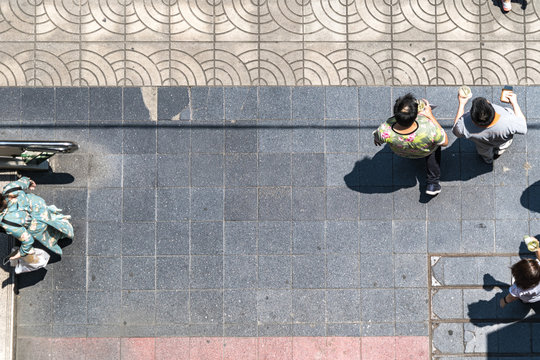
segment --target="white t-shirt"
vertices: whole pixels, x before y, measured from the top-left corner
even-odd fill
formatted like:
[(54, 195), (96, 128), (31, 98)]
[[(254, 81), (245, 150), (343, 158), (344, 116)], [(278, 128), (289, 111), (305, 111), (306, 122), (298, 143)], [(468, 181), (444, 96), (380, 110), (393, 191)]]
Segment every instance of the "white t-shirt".
[[(528, 289), (524, 290), (516, 286), (515, 282), (509, 289), (509, 293), (513, 296), (518, 298), (524, 302), (529, 303), (534, 303), (540, 301), (540, 283), (533, 287)], [(540, 263), (538, 259), (535, 260)]]

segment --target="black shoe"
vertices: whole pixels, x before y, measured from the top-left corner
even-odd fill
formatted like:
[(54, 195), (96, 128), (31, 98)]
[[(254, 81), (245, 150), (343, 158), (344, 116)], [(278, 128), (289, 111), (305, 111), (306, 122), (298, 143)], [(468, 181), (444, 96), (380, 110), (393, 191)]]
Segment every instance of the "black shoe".
[(427, 184), (426, 193), (426, 194), (434, 196), (440, 193), (442, 189), (439, 183), (435, 183), (437, 184)]

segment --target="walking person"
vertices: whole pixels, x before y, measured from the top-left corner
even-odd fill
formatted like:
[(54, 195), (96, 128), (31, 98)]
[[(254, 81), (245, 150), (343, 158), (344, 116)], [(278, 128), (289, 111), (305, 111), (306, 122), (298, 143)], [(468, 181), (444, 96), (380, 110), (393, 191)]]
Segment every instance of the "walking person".
[(60, 209), (57, 209), (54, 205), (48, 206), (42, 197), (26, 192), (28, 190), (34, 190), (36, 186), (35, 182), (25, 176), (18, 180), (10, 183), (5, 186), (0, 197), (0, 226), (5, 230), (7, 234), (13, 236), (21, 242), (20, 251), (9, 259), (15, 260), (35, 252), (33, 246), (35, 239), (49, 250), (61, 256), (62, 250), (58, 244), (58, 240), (65, 238), (74, 238), (73, 228), (69, 221), (70, 217), (62, 214)]
[(472, 93), (465, 97), (458, 93), (458, 100), (459, 104), (453, 127), (453, 132), (457, 137), (469, 139), (474, 142), (478, 153), (487, 164), (492, 164), (494, 159), (498, 158), (511, 144), (514, 134), (526, 134), (527, 130), (526, 120), (517, 101), (517, 95), (510, 91), (506, 96), (513, 109), (508, 108), (493, 104), (483, 97), (478, 97), (473, 100), (470, 112), (464, 113), (465, 105), (472, 96)]
[(431, 195), (436, 195), (441, 192), (440, 178), (441, 146), (446, 146), (448, 143), (448, 136), (432, 114), (431, 105), (424, 99), (425, 106), (419, 113), (418, 108), (419, 101), (410, 93), (397, 99), (393, 108), (394, 115), (379, 126), (377, 130), (373, 133), (375, 145), (379, 146), (385, 143), (387, 143), (395, 154), (406, 158), (415, 159), (425, 158), (427, 171), (427, 181), (426, 194)]

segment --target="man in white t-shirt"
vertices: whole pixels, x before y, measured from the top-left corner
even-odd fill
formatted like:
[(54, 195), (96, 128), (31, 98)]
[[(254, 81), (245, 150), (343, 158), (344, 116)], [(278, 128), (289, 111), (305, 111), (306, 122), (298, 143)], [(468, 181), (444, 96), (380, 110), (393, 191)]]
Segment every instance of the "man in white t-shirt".
[(454, 121), (453, 132), (456, 136), (468, 139), (474, 142), (478, 153), (486, 163), (492, 164), (494, 159), (498, 158), (510, 145), (512, 142), (514, 134), (526, 134), (527, 130), (526, 119), (517, 102), (517, 97), (515, 93), (511, 92), (506, 96), (513, 108), (514, 109), (507, 108), (492, 104), (483, 97), (474, 98), (470, 112), (464, 113), (465, 105), (472, 95), (465, 97), (458, 95), (459, 107)]

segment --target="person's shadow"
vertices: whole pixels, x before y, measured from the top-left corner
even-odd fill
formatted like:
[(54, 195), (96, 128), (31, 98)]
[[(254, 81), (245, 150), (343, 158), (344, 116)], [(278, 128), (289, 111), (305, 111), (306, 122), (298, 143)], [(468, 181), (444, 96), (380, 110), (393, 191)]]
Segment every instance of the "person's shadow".
[[(527, 0), (511, 0), (512, 6), (513, 6), (517, 4), (521, 4), (520, 5), (521, 10), (526, 10), (528, 4)], [(502, 0), (492, 0), (493, 6), (498, 7), (503, 14), (506, 14), (502, 8)]]
[(537, 181), (525, 189), (522, 194), (520, 198), (520, 202), (522, 206), (538, 214), (531, 214), (531, 218), (536, 215), (540, 215), (540, 181)]
[[(352, 190), (367, 194), (380, 193), (389, 193), (405, 188), (410, 188), (419, 184), (419, 202), (426, 203), (434, 197), (425, 194), (426, 182), (426, 174), (425, 159), (411, 159), (400, 157), (383, 148), (372, 157), (366, 156), (355, 163), (353, 169), (343, 177), (347, 187)], [(460, 144), (459, 138), (450, 147), (442, 149), (441, 170), (441, 182), (465, 181), (489, 172), (493, 170), (493, 165), (485, 164), (476, 153), (464, 155), (467, 161), (462, 161), (462, 154), (458, 151)]]

